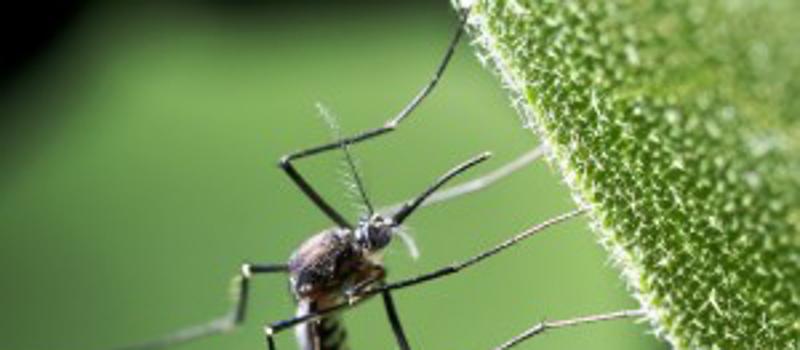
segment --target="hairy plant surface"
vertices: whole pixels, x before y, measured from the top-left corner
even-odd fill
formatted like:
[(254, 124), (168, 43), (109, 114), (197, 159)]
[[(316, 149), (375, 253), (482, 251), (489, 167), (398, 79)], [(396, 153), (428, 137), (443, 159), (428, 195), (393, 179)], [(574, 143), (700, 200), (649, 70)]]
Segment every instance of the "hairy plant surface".
[(800, 20), (800, 3), (795, 0), (753, 1), (723, 0), (696, 1), (618, 0), (599, 1), (535, 0), (479, 0), (473, 7), (469, 23), (484, 58), (500, 73), (525, 121), (553, 148), (553, 158), (581, 203), (592, 207), (593, 224), (657, 331), (679, 349), (796, 349), (800, 338), (800, 172), (798, 147), (800, 138)]

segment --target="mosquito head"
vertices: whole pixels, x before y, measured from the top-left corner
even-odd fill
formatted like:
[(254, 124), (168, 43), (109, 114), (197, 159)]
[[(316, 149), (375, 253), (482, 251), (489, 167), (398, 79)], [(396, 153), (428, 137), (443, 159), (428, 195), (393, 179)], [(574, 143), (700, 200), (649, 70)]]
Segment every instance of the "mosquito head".
[(355, 230), (355, 235), (356, 241), (360, 248), (368, 252), (375, 252), (384, 248), (390, 243), (397, 225), (394, 224), (393, 220), (376, 213), (370, 216), (362, 218), (359, 222)]

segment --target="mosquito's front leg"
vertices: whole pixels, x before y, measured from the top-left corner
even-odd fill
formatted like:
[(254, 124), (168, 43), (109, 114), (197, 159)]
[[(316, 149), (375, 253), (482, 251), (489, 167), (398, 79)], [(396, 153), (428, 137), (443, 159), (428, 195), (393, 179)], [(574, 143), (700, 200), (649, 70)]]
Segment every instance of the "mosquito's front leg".
[(399, 113), (382, 126), (359, 133), (353, 136), (340, 139), (333, 142), (291, 153), (280, 158), (279, 165), (304, 194), (328, 217), (340, 227), (345, 228), (353, 228), (330, 204), (323, 199), (294, 167), (292, 161), (362, 142), (393, 131), (402, 121), (408, 117), (411, 113), (433, 90), (440, 80), (454, 53), (456, 47), (463, 33), (463, 28), (468, 16), (468, 10), (463, 10), (461, 16), (459, 24), (443, 58), (437, 67), (432, 78)]

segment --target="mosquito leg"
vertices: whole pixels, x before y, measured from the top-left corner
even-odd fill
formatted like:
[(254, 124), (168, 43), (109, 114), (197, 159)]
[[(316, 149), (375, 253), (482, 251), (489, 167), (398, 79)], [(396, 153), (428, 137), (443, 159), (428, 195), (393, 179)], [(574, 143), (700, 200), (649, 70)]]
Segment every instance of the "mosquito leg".
[(304, 194), (327, 216), (339, 226), (345, 228), (353, 228), (348, 222), (320, 196), (296, 169), (291, 162), (296, 160), (364, 141), (387, 133), (395, 130), (399, 123), (406, 119), (417, 106), (430, 94), (441, 78), (452, 57), (456, 47), (463, 33), (463, 27), (468, 15), (466, 9), (462, 14), (458, 27), (452, 39), (442, 60), (439, 64), (432, 78), (398, 114), (380, 127), (362, 132), (353, 136), (340, 139), (334, 142), (291, 153), (280, 158), (279, 165)]
[[(365, 290), (355, 300), (358, 302), (367, 299), (367, 297), (386, 291), (401, 289), (433, 280), (458, 272), (496, 254), (497, 254), (527, 238), (552, 226), (583, 214), (589, 209), (586, 208), (579, 208), (545, 221), (532, 227), (501, 243), (490, 249), (461, 262), (455, 263), (441, 269), (432, 272), (408, 279), (395, 282)], [(347, 301), (328, 308), (294, 318), (274, 323), (266, 328), (270, 332), (277, 332), (320, 317), (342, 310), (351, 306)]]
[(403, 110), (386, 124), (387, 127), (393, 127), (397, 125), (404, 119), (409, 116), (412, 111), (431, 93), (440, 80), (452, 57), (463, 33), (465, 24), (469, 15), (469, 9), (463, 9), (460, 14), (460, 20), (457, 28), (449, 44), (445, 54), (438, 66), (432, 78), (405, 107)]
[(243, 264), (236, 281), (237, 289), (233, 307), (229, 313), (221, 317), (203, 324), (182, 329), (158, 339), (138, 344), (117, 348), (117, 350), (134, 350), (159, 349), (186, 342), (229, 331), (241, 324), (245, 318), (247, 302), (249, 298), (250, 278), (256, 274), (263, 274), (281, 272), (288, 272), (288, 266), (280, 264)]
[(249, 300), (250, 279), (253, 275), (260, 274), (265, 274), (279, 272), (288, 272), (288, 266), (284, 264), (252, 264), (246, 263), (241, 266), (239, 278), (239, 292), (235, 302), (235, 307), (232, 313), (233, 326), (236, 326), (240, 324), (245, 320), (247, 304)]
[(276, 350), (276, 346), (274, 340), (273, 334), (271, 328), (267, 328), (266, 327), (265, 332), (267, 347), (268, 350)]
[(400, 350), (411, 350), (405, 334), (400, 320), (394, 304), (393, 298), (390, 291), (386, 290), (381, 292), (385, 308), (389, 321), (398, 344)]
[[(363, 294), (359, 297), (324, 309), (288, 319), (274, 322), (264, 327), (265, 337), (268, 350), (276, 350), (274, 340), (274, 335), (288, 329), (303, 323), (314, 321), (325, 316), (351, 307), (367, 299), (367, 297), (376, 294), (379, 287)], [(383, 300), (391, 326), (401, 350), (410, 350), (406, 337), (401, 325), (390, 291), (386, 290), (382, 290)]]
[[(387, 316), (396, 339), (401, 350), (411, 350), (404, 332), (390, 291), (384, 291), (381, 293)], [(384, 279), (386, 275), (386, 271), (381, 265), (375, 265), (372, 276), (351, 288), (345, 292), (349, 303), (354, 303), (363, 298), (361, 294), (372, 286), (385, 284)]]
[(530, 328), (506, 342), (495, 348), (495, 350), (506, 350), (528, 339), (541, 334), (551, 329), (563, 328), (568, 327), (591, 323), (627, 318), (640, 317), (645, 315), (644, 309), (637, 309), (635, 310), (625, 310), (609, 313), (581, 317), (572, 319), (555, 321), (543, 321)]
[(387, 284), (386, 285), (364, 293), (367, 294), (373, 294), (387, 290), (401, 289), (440, 278), (452, 274), (456, 273), (481, 261), (497, 254), (538, 233), (554, 225), (578, 216), (586, 212), (588, 208), (579, 208), (552, 218), (536, 225), (485, 251), (461, 262), (454, 263), (448, 266), (435, 271), (404, 280)]
[[(404, 332), (390, 291), (384, 291), (381, 293), (387, 315), (395, 337), (401, 350), (411, 350)], [(345, 291), (349, 303), (352, 304), (358, 301), (362, 298), (361, 294), (375, 284), (383, 285), (386, 274), (386, 270), (381, 265), (376, 265), (371, 277)]]
[(315, 190), (295, 168), (291, 163), (292, 159), (296, 159), (297, 157), (293, 158), (293, 154), (281, 157), (279, 165), (292, 180), (295, 184), (320, 210), (341, 228), (347, 228), (352, 229), (352, 225), (339, 213), (321, 197), (319, 193)]
[(385, 284), (384, 280), (387, 272), (383, 266), (375, 264), (373, 265), (369, 276), (367, 277), (359, 283), (345, 290), (344, 294), (350, 304), (353, 304), (363, 297), (362, 295), (364, 291), (368, 290), (376, 285), (381, 286)]
[(358, 304), (366, 298), (355, 299), (353, 304), (347, 301), (319, 311), (311, 312), (310, 313), (284, 320), (273, 322), (264, 327), (264, 331), (268, 350), (275, 350), (274, 339), (274, 335), (281, 332), (303, 323), (316, 320), (326, 315), (343, 310)]

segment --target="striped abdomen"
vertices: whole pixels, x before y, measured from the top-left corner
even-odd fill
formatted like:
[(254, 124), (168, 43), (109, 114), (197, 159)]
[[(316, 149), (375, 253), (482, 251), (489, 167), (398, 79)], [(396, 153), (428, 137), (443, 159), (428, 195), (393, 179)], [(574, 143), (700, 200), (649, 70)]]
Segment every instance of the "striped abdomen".
[[(341, 319), (337, 314), (334, 314), (320, 319), (316, 321), (309, 322), (301, 325), (296, 328), (296, 333), (298, 340), (300, 350), (348, 350), (346, 329)], [(304, 301), (298, 303), (297, 315), (302, 315), (319, 310), (314, 306), (312, 302)]]

